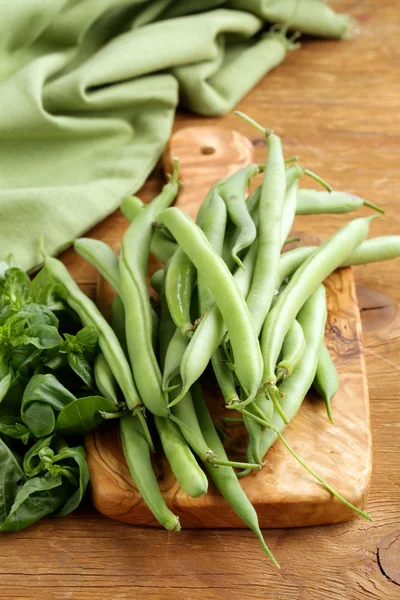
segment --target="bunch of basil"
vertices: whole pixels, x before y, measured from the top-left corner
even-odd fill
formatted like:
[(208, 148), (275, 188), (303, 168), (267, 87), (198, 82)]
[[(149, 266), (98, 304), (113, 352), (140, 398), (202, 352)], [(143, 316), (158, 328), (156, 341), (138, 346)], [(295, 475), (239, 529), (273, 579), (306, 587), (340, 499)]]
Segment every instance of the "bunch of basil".
[(25, 528), (48, 514), (66, 515), (79, 505), (88, 483), (89, 476), (81, 434), (94, 428), (103, 420), (99, 411), (116, 412), (119, 408), (113, 401), (97, 394), (93, 378), (93, 364), (97, 348), (97, 333), (93, 327), (82, 327), (77, 316), (63, 301), (63, 287), (54, 283), (44, 268), (32, 281), (10, 256), (0, 266), (0, 531), (15, 531)]

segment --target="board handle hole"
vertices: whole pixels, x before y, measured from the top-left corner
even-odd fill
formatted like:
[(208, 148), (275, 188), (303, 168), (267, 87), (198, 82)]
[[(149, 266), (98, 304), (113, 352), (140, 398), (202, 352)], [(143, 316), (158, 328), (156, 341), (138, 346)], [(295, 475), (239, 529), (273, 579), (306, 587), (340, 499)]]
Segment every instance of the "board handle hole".
[(200, 153), (204, 155), (210, 155), (215, 153), (216, 151), (216, 149), (211, 146), (204, 146), (200, 148)]

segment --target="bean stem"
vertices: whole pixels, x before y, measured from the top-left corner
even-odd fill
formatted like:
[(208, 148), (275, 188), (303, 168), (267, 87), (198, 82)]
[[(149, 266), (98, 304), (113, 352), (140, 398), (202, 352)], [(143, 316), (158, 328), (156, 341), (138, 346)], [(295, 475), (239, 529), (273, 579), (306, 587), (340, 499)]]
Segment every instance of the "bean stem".
[(328, 192), (332, 192), (333, 188), (323, 179), (318, 175), (312, 171), (306, 168), (304, 170), (304, 174), (308, 176), (314, 180), (322, 185)]
[(234, 111), (234, 116), (238, 116), (248, 123), (253, 126), (259, 131), (266, 137), (268, 137), (272, 132), (272, 130), (263, 127), (250, 117), (248, 116), (244, 113), (240, 111)]

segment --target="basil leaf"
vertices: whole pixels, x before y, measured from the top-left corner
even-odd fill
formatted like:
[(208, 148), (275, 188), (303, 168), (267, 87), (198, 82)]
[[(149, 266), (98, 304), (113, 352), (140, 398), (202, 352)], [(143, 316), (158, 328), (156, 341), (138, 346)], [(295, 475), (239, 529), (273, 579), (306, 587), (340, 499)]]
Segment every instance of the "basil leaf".
[(19, 314), (21, 317), (25, 318), (30, 325), (51, 325), (57, 328), (59, 323), (58, 319), (51, 309), (44, 305), (33, 303), (31, 303), (24, 306), (23, 307)]
[(0, 531), (18, 531), (25, 528), (46, 516), (51, 514), (61, 507), (68, 500), (68, 487), (62, 485), (62, 476), (54, 477), (47, 475), (43, 477), (37, 477), (26, 481), (22, 487), (16, 494), (14, 502), (6, 519), (0, 528)]
[(14, 371), (19, 371), (23, 378), (28, 379), (33, 371), (37, 368), (40, 363), (41, 359), (42, 350), (37, 348), (31, 344), (24, 346), (19, 346), (13, 349), (9, 364)]
[(19, 421), (21, 417), (21, 407), (25, 384), (24, 380), (19, 373), (11, 381), (9, 388), (0, 404), (0, 415), (4, 415), (17, 421)]
[(44, 305), (49, 309), (53, 311), (58, 311), (65, 310), (66, 306), (64, 301), (65, 295), (65, 291), (63, 287), (55, 282), (46, 268), (42, 268), (32, 281), (30, 290), (33, 301), (37, 304)]
[[(59, 346), (63, 341), (56, 327), (49, 325), (38, 324), (40, 325), (34, 325), (24, 330), (24, 336), (20, 338), (25, 340), (21, 343), (27, 344), (31, 344), (40, 349), (47, 349)], [(17, 346), (18, 339), (14, 342)]]
[(75, 396), (64, 387), (53, 375), (47, 374), (40, 374), (32, 377), (25, 389), (22, 400), (21, 411), (21, 416), (23, 421), (31, 430), (36, 437), (41, 437), (50, 433), (54, 430), (55, 422), (54, 410), (58, 412), (62, 410), (66, 405), (75, 400)]
[(21, 440), (24, 445), (27, 444), (31, 436), (31, 431), (24, 425), (18, 422), (14, 422), (13, 420), (6, 417), (0, 417), (0, 434), (6, 435), (12, 438)]
[(93, 383), (92, 368), (86, 359), (72, 352), (68, 352), (68, 362), (73, 371), (80, 377), (89, 388), (93, 388), (94, 387)]
[(67, 459), (73, 459), (77, 465), (79, 474), (78, 477), (79, 484), (76, 490), (68, 499), (57, 515), (59, 517), (67, 515), (78, 507), (86, 490), (89, 480), (89, 471), (86, 459), (86, 455), (83, 446), (79, 446), (77, 447), (65, 449), (55, 456), (55, 462)]
[(0, 380), (0, 402), (1, 402), (7, 393), (10, 387), (12, 376), (11, 371), (10, 373), (4, 377)]
[(55, 417), (54, 412), (51, 406), (43, 402), (36, 401), (29, 404), (24, 413), (23, 418), (24, 422), (31, 431), (35, 437), (39, 438), (47, 435), (54, 431), (55, 425)]
[(43, 465), (42, 467), (41, 461), (38, 455), (41, 450), (50, 446), (51, 443), (55, 437), (54, 434), (38, 440), (26, 453), (24, 457), (23, 464), (23, 469), (26, 475), (30, 478), (40, 474), (43, 470)]
[(59, 433), (66, 434), (81, 434), (90, 431), (105, 421), (98, 411), (111, 412), (115, 412), (119, 409), (111, 400), (100, 396), (90, 396), (77, 399), (69, 404), (59, 413), (56, 424), (56, 429)]
[(0, 437), (0, 471), (1, 475), (0, 480), (0, 526), (4, 523), (9, 513), (14, 502), (14, 499), (17, 494), (20, 487), (27, 479), (20, 465), (21, 460), (8, 446)]

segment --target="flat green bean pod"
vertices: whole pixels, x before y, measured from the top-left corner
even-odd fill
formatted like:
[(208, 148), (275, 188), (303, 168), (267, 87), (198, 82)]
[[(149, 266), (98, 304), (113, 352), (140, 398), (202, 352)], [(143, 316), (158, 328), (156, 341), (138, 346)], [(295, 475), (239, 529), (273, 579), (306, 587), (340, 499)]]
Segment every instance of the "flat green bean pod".
[[(326, 306), (326, 295), (324, 286), (320, 284), (306, 302), (298, 314), (297, 319), (303, 330), (306, 344), (306, 348), (301, 361), (292, 374), (281, 384), (279, 389), (285, 395), (279, 400), (289, 422), (294, 418), (298, 411), (304, 398), (314, 379), (321, 345), (324, 336), (327, 313)], [(265, 429), (260, 444), (260, 454), (263, 459), (268, 450), (278, 437), (272, 429)], [(286, 426), (280, 415), (274, 411), (271, 423), (281, 434)]]
[(181, 489), (191, 497), (196, 498), (206, 494), (208, 487), (208, 481), (206, 476), (197, 462), (179, 428), (171, 419), (156, 416), (155, 421), (156, 427), (159, 434), (163, 449), (173, 472)]
[(166, 276), (165, 291), (170, 313), (177, 328), (185, 335), (193, 330), (193, 325), (191, 319), (190, 310), (193, 290), (196, 279), (196, 269), (193, 263), (181, 247), (177, 247), (175, 252), (170, 261)]
[(174, 199), (178, 191), (178, 164), (175, 163), (174, 173), (169, 182), (163, 188), (161, 194), (150, 203), (134, 220), (124, 235), (122, 243), (120, 261), (121, 287), (121, 296), (124, 303), (126, 336), (130, 360), (136, 384), (144, 404), (154, 415), (165, 416), (169, 414), (166, 395), (162, 392), (161, 383), (162, 377), (153, 347), (152, 334), (152, 315), (146, 283), (146, 273), (154, 220), (158, 212), (162, 212)]
[(123, 214), (128, 221), (132, 222), (134, 219), (141, 211), (145, 206), (141, 199), (136, 196), (126, 196), (121, 202), (120, 209)]
[(286, 190), (285, 166), (280, 137), (273, 134), (267, 136), (268, 152), (260, 198), (259, 211), (258, 236), (258, 249), (251, 286), (247, 299), (247, 305), (258, 337), (270, 308), (275, 289), (278, 273), (279, 259), (281, 248), (281, 231), (282, 213)]
[(320, 350), (315, 377), (313, 383), (314, 388), (323, 399), (325, 403), (328, 417), (331, 422), (333, 423), (331, 408), (331, 398), (335, 395), (339, 388), (339, 380), (337, 372), (329, 352), (324, 343), (322, 343)]
[(276, 374), (278, 381), (282, 381), (287, 377), (291, 375), (294, 369), (300, 361), (305, 351), (305, 340), (303, 331), (299, 322), (295, 319), (289, 329), (285, 337), (283, 342), (281, 356), (276, 369)]
[[(155, 219), (167, 227), (195, 265), (200, 275), (212, 293), (225, 322), (229, 334), (235, 362), (235, 370), (238, 378), (250, 401), (255, 397), (262, 377), (262, 359), (258, 341), (244, 297), (239, 291), (231, 274), (224, 262), (211, 246), (200, 228), (187, 216), (178, 209), (174, 208), (168, 208)], [(175, 404), (179, 399), (174, 400)]]
[(165, 393), (170, 391), (171, 380), (175, 378), (180, 372), (180, 365), (188, 344), (188, 338), (182, 333), (180, 329), (176, 328), (175, 332), (168, 346), (165, 358), (165, 361), (163, 369), (162, 388)]
[(116, 380), (112, 371), (105, 358), (103, 353), (99, 352), (96, 357), (94, 363), (94, 376), (96, 385), (102, 396), (111, 400), (114, 404), (118, 405), (118, 388)]
[(278, 357), (282, 347), (283, 340), (296, 316), (306, 300), (318, 287), (320, 283), (347, 259), (367, 236), (370, 222), (373, 217), (369, 217), (354, 220), (342, 227), (299, 267), (284, 290), (280, 295), (276, 303), (268, 315), (262, 332), (261, 343), (264, 360), (263, 384), (268, 385), (276, 383), (275, 369)]
[(120, 426), (121, 438), (124, 454), (133, 480), (146, 504), (158, 522), (168, 530), (179, 532), (180, 528), (179, 518), (170, 511), (166, 505), (159, 489), (158, 483), (153, 470), (151, 462), (149, 444), (144, 436), (137, 418), (133, 416), (131, 417), (124, 417), (120, 419)]
[(299, 189), (297, 197), (296, 215), (324, 214), (330, 213), (335, 214), (346, 213), (358, 210), (364, 205), (379, 211), (384, 212), (373, 203), (364, 200), (354, 195), (337, 191), (326, 192), (328, 191), (319, 191), (312, 189)]
[[(231, 467), (221, 467), (217, 469), (213, 467), (210, 463), (205, 463), (206, 470), (220, 492), (228, 502), (236, 513), (249, 527), (256, 535), (262, 545), (264, 551), (269, 556), (276, 566), (280, 567), (265, 542), (260, 529), (256, 512), (243, 490), (239, 482), (235, 473)], [(224, 461), (228, 459), (203, 398), (200, 386), (196, 385), (193, 390), (196, 413), (198, 418), (203, 435), (207, 443), (212, 449), (218, 458)]]
[(154, 290), (159, 294), (161, 294), (161, 291), (163, 283), (165, 271), (165, 269), (158, 269), (151, 277), (151, 285)]
[(94, 266), (113, 288), (119, 293), (120, 291), (120, 277), (118, 257), (112, 249), (112, 248), (102, 241), (89, 238), (79, 238), (74, 243), (74, 248), (77, 253)]
[(243, 265), (238, 255), (240, 251), (250, 246), (256, 238), (257, 230), (249, 212), (245, 197), (246, 190), (252, 177), (260, 172), (260, 168), (258, 164), (253, 163), (239, 170), (230, 176), (219, 186), (218, 191), (226, 206), (230, 219), (237, 229), (237, 234), (235, 242), (231, 250), (232, 259), (243, 269)]

